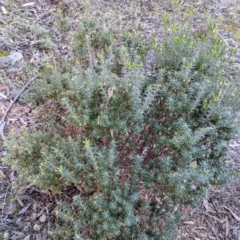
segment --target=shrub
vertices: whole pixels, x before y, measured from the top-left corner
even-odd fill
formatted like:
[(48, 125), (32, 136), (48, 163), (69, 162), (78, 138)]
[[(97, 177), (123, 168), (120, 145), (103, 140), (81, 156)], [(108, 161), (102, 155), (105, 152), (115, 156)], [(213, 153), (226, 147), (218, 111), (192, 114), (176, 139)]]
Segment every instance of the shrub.
[[(180, 213), (175, 209), (178, 203), (195, 204), (202, 197), (206, 195), (211, 186), (225, 183), (229, 177), (229, 169), (223, 160), (226, 154), (227, 142), (231, 139), (239, 110), (237, 99), (238, 90), (236, 76), (228, 77), (224, 75), (229, 66), (225, 58), (225, 50), (222, 42), (216, 35), (204, 40), (189, 36), (185, 31), (174, 33), (160, 46), (156, 47), (154, 61), (157, 73), (153, 76), (146, 76), (143, 68), (144, 60), (141, 55), (148, 47), (131, 35), (125, 34), (126, 39), (122, 46), (117, 46), (115, 42), (103, 34), (96, 35), (94, 30), (88, 40), (91, 46), (97, 49), (94, 56), (100, 61), (85, 63), (87, 53), (85, 49), (85, 29), (75, 35), (82, 41), (75, 41), (74, 50), (81, 55), (74, 54), (79, 59), (59, 61), (59, 66), (51, 71), (43, 71), (41, 78), (31, 89), (31, 99), (33, 104), (39, 106), (39, 124), (30, 132), (25, 129), (18, 139), (14, 134), (5, 142), (6, 150), (4, 161), (17, 170), (22, 180), (31, 182), (43, 188), (58, 192), (64, 187), (73, 184), (79, 190), (79, 194), (73, 197), (73, 203), (69, 206), (63, 202), (59, 204), (58, 216), (69, 223), (65, 226), (52, 232), (56, 239), (171, 239), (177, 236), (174, 226), (180, 220)], [(94, 29), (94, 23), (86, 21), (83, 29), (88, 27)], [(114, 60), (121, 63), (121, 71), (116, 71)], [(133, 55), (134, 46), (139, 47)], [(85, 62), (80, 66), (79, 61)]]

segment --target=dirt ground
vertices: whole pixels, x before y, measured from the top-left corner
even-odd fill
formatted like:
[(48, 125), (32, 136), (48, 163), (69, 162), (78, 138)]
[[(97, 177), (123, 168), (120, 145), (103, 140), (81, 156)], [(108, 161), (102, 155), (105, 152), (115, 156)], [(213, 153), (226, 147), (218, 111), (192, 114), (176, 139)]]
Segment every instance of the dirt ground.
[[(132, 26), (140, 31), (143, 37), (147, 39), (154, 35), (160, 43), (163, 26), (163, 14), (167, 12), (171, 17), (171, 21), (178, 23), (186, 17), (191, 24), (191, 31), (198, 29), (206, 29), (207, 23), (206, 19), (215, 18), (219, 28), (219, 35), (223, 37), (227, 44), (232, 45), (237, 48), (236, 59), (236, 64), (240, 63), (240, 39), (237, 43), (238, 33), (226, 27), (226, 22), (234, 20), (236, 24), (240, 24), (240, 9), (237, 1), (217, 1), (213, 0), (181, 1), (174, 9), (170, 1), (165, 0), (119, 1), (95, 0), (97, 1), (83, 0), (76, 1), (70, 0), (38, 0), (34, 1), (16, 0), (1, 0), (0, 5), (0, 57), (15, 52), (22, 53), (22, 58), (15, 63), (4, 68), (0, 68), (0, 100), (1, 108), (0, 117), (2, 118), (8, 107), (23, 85), (38, 72), (44, 61), (55, 63), (59, 57), (70, 58), (71, 54), (69, 47), (71, 43), (71, 31), (62, 33), (57, 30), (59, 26), (70, 26), (70, 29), (77, 29), (79, 18), (95, 17), (99, 23), (104, 23), (112, 19), (111, 23), (120, 31), (128, 26)], [(31, 184), (22, 186), (19, 182), (17, 172), (0, 163), (0, 233), (4, 239), (44, 240), (51, 239), (48, 233), (59, 220), (54, 215), (57, 209), (56, 202), (62, 198), (61, 194), (53, 196), (47, 191), (43, 191)], [(240, 180), (236, 180), (221, 188), (213, 188), (210, 192), (209, 197), (200, 201), (196, 208), (179, 206), (183, 214), (183, 218), (178, 227), (179, 235), (181, 240), (206, 240), (211, 239), (240, 240)], [(0, 134), (6, 136), (12, 131), (18, 132), (22, 126), (31, 127), (30, 122), (34, 121), (35, 111), (30, 104), (24, 102), (24, 95), (15, 103), (8, 114), (4, 123), (0, 128)], [(240, 142), (236, 134), (236, 139), (229, 143), (229, 153), (226, 161), (233, 164), (234, 171), (240, 171)], [(4, 147), (0, 141), (0, 154), (3, 155)], [(66, 16), (65, 20), (61, 19), (58, 9)], [(74, 189), (67, 190), (69, 197), (74, 193)], [(189, 17), (192, 10), (193, 14)]]

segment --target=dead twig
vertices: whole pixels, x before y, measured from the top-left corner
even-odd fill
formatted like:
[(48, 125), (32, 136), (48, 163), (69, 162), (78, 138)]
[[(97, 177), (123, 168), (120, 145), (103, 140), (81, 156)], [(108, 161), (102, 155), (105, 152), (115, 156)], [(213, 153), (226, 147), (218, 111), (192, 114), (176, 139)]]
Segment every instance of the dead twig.
[(222, 206), (229, 211), (236, 220), (240, 221), (240, 217), (237, 216), (232, 210), (225, 206)]
[(2, 212), (1, 217), (1, 223), (3, 223), (3, 217), (4, 209), (6, 202), (7, 195), (8, 193), (8, 189), (9, 189), (11, 185), (8, 185), (7, 189), (6, 190), (5, 196), (4, 197), (4, 201), (2, 205), (2, 210), (1, 214)]
[[(17, 101), (19, 97), (25, 90), (38, 76), (36, 75), (30, 79), (23, 87), (15, 97), (8, 108), (7, 109), (3, 116), (1, 121), (0, 124), (0, 128), (5, 122), (5, 120), (10, 110), (13, 106), (16, 101)], [(2, 134), (1, 132), (0, 134), (3, 135), (4, 125), (1, 130), (2, 130)]]
[(209, 214), (205, 212), (202, 213), (209, 217), (216, 220), (217, 221), (222, 224), (226, 221), (225, 220), (221, 220), (216, 217)]

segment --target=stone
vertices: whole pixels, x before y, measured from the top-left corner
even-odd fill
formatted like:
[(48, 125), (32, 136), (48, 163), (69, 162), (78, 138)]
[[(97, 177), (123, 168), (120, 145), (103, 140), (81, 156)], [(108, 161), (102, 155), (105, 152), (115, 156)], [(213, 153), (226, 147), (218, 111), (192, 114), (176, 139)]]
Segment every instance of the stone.
[(12, 66), (13, 66), (17, 63), (21, 61), (23, 57), (21, 53), (20, 52), (16, 52), (12, 54), (8, 57), (10, 57)]
[(8, 68), (13, 66), (22, 60), (23, 58), (22, 54), (19, 52), (15, 52), (13, 53), (8, 56), (4, 56), (0, 57), (0, 69)]
[(43, 214), (39, 219), (40, 222), (43, 223), (47, 220), (45, 219), (47, 219), (45, 214)]
[(10, 235), (9, 232), (5, 232), (4, 235), (4, 240), (7, 239), (5, 240), (9, 239)]
[(34, 231), (40, 231), (41, 229), (41, 225), (37, 224), (36, 223), (33, 227)]

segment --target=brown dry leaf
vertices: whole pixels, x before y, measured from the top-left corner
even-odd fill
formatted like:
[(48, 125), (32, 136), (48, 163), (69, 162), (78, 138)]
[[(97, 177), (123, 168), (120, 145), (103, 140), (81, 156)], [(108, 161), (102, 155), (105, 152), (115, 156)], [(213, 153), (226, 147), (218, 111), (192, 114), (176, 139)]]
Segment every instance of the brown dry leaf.
[(4, 129), (6, 122), (4, 121), (0, 126), (0, 134), (3, 138), (4, 136)]
[(37, 218), (43, 214), (44, 210), (43, 208), (37, 215), (36, 218)]
[(0, 172), (0, 180), (2, 180), (6, 178), (6, 176), (2, 171), (1, 169)]
[(11, 181), (13, 181), (17, 180), (17, 177), (13, 176), (15, 175), (15, 171), (12, 171), (9, 175)]
[(24, 233), (17, 231), (13, 231), (14, 236), (13, 234), (11, 237), (11, 239), (15, 239), (13, 240), (18, 239), (20, 238), (18, 237), (22, 237), (22, 238), (26, 235)]
[(18, 204), (22, 207), (26, 206), (25, 205), (22, 201), (21, 199), (17, 198)]
[(162, 200), (161, 202), (160, 198), (156, 197), (156, 201), (161, 205), (162, 205)]
[(0, 199), (5, 197), (6, 195), (6, 193), (2, 193), (4, 194), (0, 194)]
[(7, 96), (1, 93), (0, 94), (0, 98), (2, 98), (6, 100), (7, 98)]
[(82, 188), (84, 188), (86, 184), (85, 180), (84, 182), (83, 180), (80, 185), (81, 185)]
[(3, 13), (6, 15), (10, 14), (9, 13), (3, 5), (1, 8)]
[(58, 206), (57, 206), (52, 210), (51, 214), (55, 214), (58, 210)]
[(5, 212), (4, 210), (4, 214), (9, 215), (10, 215), (16, 212), (17, 208), (16, 207), (16, 203), (12, 201), (11, 201), (8, 206), (7, 205)]
[(196, 223), (192, 221), (186, 221), (182, 223), (185, 223), (183, 224), (190, 225), (194, 225)]
[(178, 211), (180, 205), (178, 203), (174, 208), (174, 212)]
[(8, 86), (4, 84), (0, 84), (0, 91), (2, 91), (7, 90), (5, 91), (9, 92), (9, 87)]
[(28, 227), (31, 228), (32, 228), (31, 219), (30, 221), (28, 220), (29, 221), (25, 222)]
[(214, 240), (218, 239), (217, 238), (213, 236), (209, 236), (209, 239)]
[(37, 214), (34, 212), (31, 213), (31, 218), (32, 220), (36, 220), (36, 218)]
[(114, 89), (110, 88), (108, 90), (108, 97), (111, 98), (113, 94), (113, 90)]
[(222, 206), (229, 211), (230, 211), (230, 212), (235, 219), (239, 221), (240, 221), (240, 217), (239, 217), (234, 213), (233, 213), (231, 209), (230, 209), (225, 206)]
[(18, 215), (25, 213), (29, 207), (30, 207), (32, 203), (30, 203), (27, 205), (18, 212)]
[(32, 109), (26, 104), (22, 105), (16, 105), (13, 107), (11, 109), (9, 113), (9, 117), (12, 118), (16, 117), (17, 115), (17, 119), (15, 120), (18, 120), (18, 118), (26, 113), (27, 113)]
[(18, 121), (18, 119), (16, 118), (8, 118), (8, 123), (14, 123)]
[(217, 231), (211, 223), (206, 220), (206, 221), (208, 225), (212, 230), (215, 236), (216, 237), (212, 236), (212, 238), (211, 237), (210, 235), (209, 237), (210, 239), (214, 239), (220, 240), (218, 237), (218, 232)]
[(23, 4), (22, 7), (25, 7), (32, 6), (36, 3), (34, 2), (28, 2), (30, 3)]
[(80, 185), (76, 184), (75, 183), (75, 187), (82, 193), (84, 193)]
[(110, 87), (109, 89), (108, 87), (108, 94), (109, 100), (113, 95), (113, 91), (116, 89), (114, 87)]
[(110, 133), (112, 138), (113, 138), (113, 131), (114, 130), (110, 129)]
[(36, 240), (45, 240), (46, 238), (46, 233), (45, 236), (42, 232), (38, 234), (35, 234)]
[(225, 219), (226, 223), (226, 236), (228, 236), (230, 228), (229, 230), (229, 224), (227, 216), (226, 217), (226, 221)]
[(22, 119), (20, 116), (19, 121), (21, 124), (26, 126), (27, 124), (27, 122), (23, 120), (23, 117)]
[(38, 206), (36, 202), (34, 202), (32, 206), (32, 209), (35, 211), (33, 212), (37, 212), (37, 206)]
[(208, 228), (204, 227), (196, 227), (196, 229), (205, 229), (206, 230)]
[[(207, 212), (202, 213), (204, 214), (211, 218), (212, 219), (214, 219), (222, 224), (222, 222), (223, 224), (225, 220), (222, 220), (212, 215), (207, 213)], [(214, 211), (210, 211), (213, 212), (214, 214)]]
[(31, 235), (27, 235), (23, 240), (30, 240), (31, 239)]
[(18, 217), (15, 223), (18, 224), (22, 221), (22, 217)]

